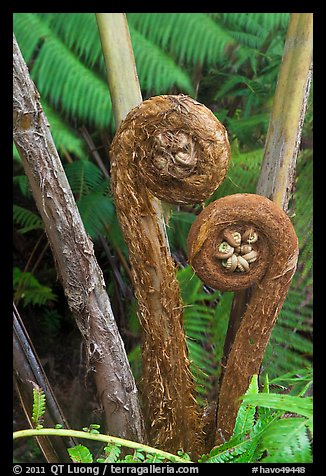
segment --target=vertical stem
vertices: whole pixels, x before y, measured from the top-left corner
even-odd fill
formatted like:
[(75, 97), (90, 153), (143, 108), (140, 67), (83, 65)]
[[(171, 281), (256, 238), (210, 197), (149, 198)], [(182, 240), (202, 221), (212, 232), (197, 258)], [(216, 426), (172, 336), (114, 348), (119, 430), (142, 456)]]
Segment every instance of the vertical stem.
[(312, 67), (312, 57), (313, 13), (292, 13), (290, 21), (284, 49), (284, 53), (274, 99), (273, 106), (260, 175), (256, 190), (257, 194), (263, 195), (271, 199), (282, 208), (287, 211), (295, 174), (295, 169), (309, 92)]
[[(67, 422), (57, 402), (51, 386), (45, 374), (41, 364), (15, 305), (14, 304), (13, 321), (13, 365), (15, 373), (15, 386), (23, 408), (26, 417), (33, 429), (31, 418), (33, 401), (32, 388), (32, 381), (37, 384), (45, 391), (47, 411), (45, 415), (45, 422), (47, 426), (54, 426), (57, 422), (68, 428)], [(47, 462), (57, 463), (70, 461), (66, 449), (67, 445), (72, 447), (78, 443), (72, 439), (61, 441), (57, 439), (50, 440), (46, 437), (37, 439), (39, 445), (44, 455)]]
[[(107, 79), (111, 97), (116, 126), (117, 128), (131, 109), (137, 106), (142, 102), (142, 98), (129, 31), (126, 15), (123, 13), (95, 13), (99, 31), (107, 74)], [(156, 215), (156, 222), (160, 229), (165, 246), (169, 249), (169, 244), (167, 236), (162, 206), (159, 200), (150, 195), (149, 199)]]
[[(198, 447), (199, 431), (199, 417), (194, 396), (194, 385), (190, 369), (183, 324), (183, 306), (175, 273), (175, 268), (170, 252), (161, 202), (152, 195), (139, 180), (137, 167), (131, 167), (127, 159), (119, 160), (116, 167), (119, 171), (118, 176), (112, 183), (117, 215), (127, 243), (132, 270), (134, 292), (139, 304), (138, 314), (143, 327), (143, 368), (144, 404), (151, 444), (159, 446), (170, 451), (176, 451), (182, 448), (188, 452)], [(108, 82), (117, 127), (130, 111), (142, 101), (125, 14), (107, 14), (96, 14), (107, 71)]]
[(88, 358), (91, 369), (95, 371), (95, 378), (98, 392), (106, 417), (107, 429), (110, 433), (141, 441), (145, 440), (143, 421), (138, 399), (138, 394), (122, 340), (113, 315), (109, 298), (106, 291), (103, 275), (94, 255), (93, 245), (86, 233), (77, 207), (49, 129), (49, 124), (39, 101), (39, 94), (29, 75), (27, 68), (14, 36), (13, 49), (14, 54), (13, 85), (14, 89), (13, 108), (13, 132), (14, 140), (31, 187), (36, 205), (44, 223), (46, 233), (53, 253), (57, 271), (62, 283), (69, 306), (76, 319), (77, 324), (84, 338)]
[(125, 14), (121, 13), (97, 13), (96, 16), (107, 73), (107, 80), (109, 85), (116, 125), (118, 126), (132, 108), (138, 105), (142, 102), (142, 97), (139, 85), (128, 26)]

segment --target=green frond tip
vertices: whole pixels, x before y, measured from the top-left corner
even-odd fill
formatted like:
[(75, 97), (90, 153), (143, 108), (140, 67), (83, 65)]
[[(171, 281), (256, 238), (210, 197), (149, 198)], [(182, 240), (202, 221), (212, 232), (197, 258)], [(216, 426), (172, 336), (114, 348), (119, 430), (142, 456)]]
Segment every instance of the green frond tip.
[[(248, 404), (243, 402), (240, 407), (238, 412), (234, 429), (233, 436), (236, 436), (241, 434), (244, 435), (253, 428), (255, 421), (256, 406), (252, 404)], [(257, 395), (259, 391), (258, 386), (258, 375), (254, 374), (247, 391), (245, 395)]]
[(105, 458), (96, 461), (98, 462), (109, 463), (113, 463), (117, 461), (120, 455), (121, 451), (121, 446), (117, 444), (110, 444), (105, 447), (104, 448), (105, 454)]
[(268, 393), (270, 394), (261, 393), (256, 395), (250, 394), (244, 396), (243, 401), (244, 403), (249, 404), (280, 410), (304, 416), (307, 418), (312, 418), (313, 408), (312, 397), (301, 397), (289, 395), (277, 394)]
[(46, 397), (42, 388), (37, 385), (36, 383), (32, 382), (33, 384), (33, 401), (32, 416), (32, 420), (35, 425), (36, 429), (41, 428), (42, 428), (42, 423), (41, 425), (46, 408)]

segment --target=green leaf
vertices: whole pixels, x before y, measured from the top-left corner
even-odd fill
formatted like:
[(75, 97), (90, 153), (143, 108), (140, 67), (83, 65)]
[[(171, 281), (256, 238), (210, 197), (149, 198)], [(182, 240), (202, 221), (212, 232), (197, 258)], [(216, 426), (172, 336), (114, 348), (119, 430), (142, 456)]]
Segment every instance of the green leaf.
[(312, 456), (311, 445), (307, 431), (307, 420), (304, 418), (284, 418), (272, 423), (268, 429), (263, 435), (260, 444), (261, 449), (266, 450), (267, 456), (262, 459), (262, 463), (308, 463), (312, 462)]
[(14, 267), (13, 272), (13, 287), (15, 291), (15, 300), (22, 299), (24, 308), (29, 304), (42, 306), (49, 301), (56, 301), (57, 297), (50, 287), (42, 285), (35, 276), (28, 272), (22, 272), (18, 267)]
[(103, 462), (108, 463), (112, 463), (116, 462), (119, 457), (121, 452), (121, 448), (119, 445), (113, 444), (112, 445), (108, 445), (104, 448), (105, 454), (105, 458), (103, 461)]
[[(233, 436), (236, 436), (241, 434), (245, 434), (251, 430), (254, 424), (254, 419), (256, 410), (256, 406), (251, 404), (244, 403), (244, 400), (240, 406), (238, 412), (234, 429)], [(258, 393), (258, 375), (253, 375), (251, 382), (245, 395), (248, 396), (256, 396)]]
[(67, 449), (69, 455), (71, 459), (74, 463), (91, 463), (93, 462), (93, 458), (88, 448), (82, 445), (77, 445), (77, 446), (70, 448)]
[(18, 224), (22, 227), (18, 230), (21, 234), (25, 234), (30, 231), (44, 228), (43, 222), (39, 215), (23, 207), (17, 205), (13, 205), (13, 217), (14, 223)]
[(40, 388), (37, 384), (33, 383), (33, 398), (32, 419), (33, 423), (35, 423), (36, 428), (41, 428), (42, 426), (40, 422), (45, 413), (46, 407), (46, 397), (42, 388)]
[(249, 404), (280, 410), (287, 412), (296, 413), (304, 416), (308, 418), (312, 417), (313, 410), (312, 397), (301, 397), (288, 395), (268, 393), (268, 394), (261, 393), (256, 395), (246, 395), (242, 398), (244, 403)]

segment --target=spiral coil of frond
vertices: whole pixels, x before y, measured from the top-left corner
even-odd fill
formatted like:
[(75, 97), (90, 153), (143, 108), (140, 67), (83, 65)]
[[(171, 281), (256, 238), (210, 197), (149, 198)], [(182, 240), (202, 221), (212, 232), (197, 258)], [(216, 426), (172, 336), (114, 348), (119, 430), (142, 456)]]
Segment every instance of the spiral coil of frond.
[(188, 237), (188, 252), (189, 260), (196, 273), (206, 284), (221, 290), (236, 291), (250, 287), (251, 296), (242, 318), (229, 354), (221, 384), (219, 399), (217, 426), (226, 439), (231, 437), (239, 404), (239, 398), (247, 389), (252, 375), (259, 372), (261, 363), (272, 329), (285, 298), (297, 265), (298, 253), (298, 240), (290, 219), (282, 209), (265, 197), (253, 194), (235, 194), (217, 200), (204, 209), (193, 224)]
[(185, 95), (151, 97), (132, 110), (121, 124), (111, 145), (111, 167), (112, 187), (118, 218), (128, 246), (134, 290), (139, 306), (138, 315), (143, 328), (143, 368), (144, 402), (150, 440), (162, 448), (190, 451), (194, 448), (199, 448), (198, 442), (201, 432), (200, 412), (195, 399), (194, 384), (190, 369), (190, 365), (183, 326), (183, 309), (175, 267), (164, 238), (164, 226), (156, 220), (158, 206), (151, 195), (171, 203), (192, 203), (201, 202), (210, 196), (225, 177), (230, 153), (226, 130), (209, 109)]

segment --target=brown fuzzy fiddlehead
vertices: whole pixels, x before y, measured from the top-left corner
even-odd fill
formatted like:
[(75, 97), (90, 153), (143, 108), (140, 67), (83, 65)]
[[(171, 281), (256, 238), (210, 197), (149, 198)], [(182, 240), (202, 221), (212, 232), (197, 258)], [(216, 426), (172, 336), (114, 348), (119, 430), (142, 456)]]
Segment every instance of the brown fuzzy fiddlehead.
[(237, 398), (245, 393), (252, 375), (259, 372), (262, 359), (275, 321), (284, 301), (296, 268), (298, 253), (298, 240), (290, 220), (284, 211), (268, 199), (262, 196), (250, 194), (235, 194), (217, 200), (204, 209), (193, 224), (188, 237), (188, 252), (189, 260), (196, 273), (206, 284), (221, 290), (236, 291), (250, 287), (250, 299), (242, 318), (228, 357), (220, 389), (218, 407), (217, 425), (218, 431), (217, 442), (221, 433), (226, 440), (231, 436), (240, 402)]
[(131, 265), (134, 291), (138, 301), (138, 315), (143, 328), (143, 393), (146, 419), (151, 443), (165, 449), (190, 451), (197, 446), (201, 433), (199, 412), (194, 396), (194, 384), (190, 369), (183, 325), (183, 307), (175, 274), (175, 266), (168, 249), (163, 221), (158, 222), (156, 216), (161, 212), (158, 203), (151, 194), (164, 201), (175, 203), (194, 203), (202, 201), (213, 193), (226, 174), (230, 152), (225, 128), (206, 107), (186, 96), (172, 96), (156, 96), (145, 101), (130, 112), (120, 126), (111, 145), (111, 165), (112, 187), (118, 218), (128, 246)]

